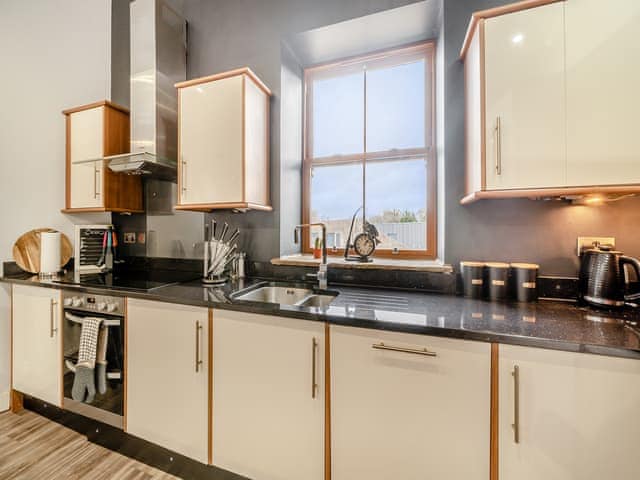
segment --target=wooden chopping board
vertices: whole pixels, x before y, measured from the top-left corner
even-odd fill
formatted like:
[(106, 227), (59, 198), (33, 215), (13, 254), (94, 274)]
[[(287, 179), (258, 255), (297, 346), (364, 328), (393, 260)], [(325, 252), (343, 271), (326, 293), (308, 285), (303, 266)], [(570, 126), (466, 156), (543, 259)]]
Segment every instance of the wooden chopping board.
[[(40, 262), (41, 232), (56, 232), (58, 231), (50, 228), (40, 228), (28, 232), (19, 237), (13, 247), (13, 257), (15, 262), (22, 270), (36, 274), (40, 272)], [(68, 263), (73, 254), (73, 248), (69, 239), (65, 234), (61, 234), (61, 268)]]

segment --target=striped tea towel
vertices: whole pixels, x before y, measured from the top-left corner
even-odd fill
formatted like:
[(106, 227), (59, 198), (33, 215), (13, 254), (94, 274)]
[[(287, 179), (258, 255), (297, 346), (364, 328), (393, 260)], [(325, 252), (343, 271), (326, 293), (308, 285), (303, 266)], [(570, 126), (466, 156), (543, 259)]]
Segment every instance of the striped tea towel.
[(78, 363), (75, 367), (82, 366), (92, 369), (95, 367), (97, 349), (98, 333), (103, 319), (91, 317), (87, 317), (83, 319), (80, 338)]

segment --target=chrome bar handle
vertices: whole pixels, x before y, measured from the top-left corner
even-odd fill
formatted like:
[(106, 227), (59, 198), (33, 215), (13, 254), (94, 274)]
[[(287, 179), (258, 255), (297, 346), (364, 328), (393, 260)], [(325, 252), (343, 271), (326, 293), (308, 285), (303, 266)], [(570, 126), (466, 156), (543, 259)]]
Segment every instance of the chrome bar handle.
[(432, 357), (436, 357), (438, 353), (428, 350), (427, 348), (417, 349), (393, 346), (380, 342), (380, 343), (371, 345), (373, 349), (393, 351), (414, 354), (422, 355)]
[(182, 169), (181, 188), (183, 193), (187, 192), (187, 186), (186, 180), (187, 180), (186, 176), (187, 166), (187, 162), (183, 160), (182, 161)]
[(100, 168), (95, 168), (96, 187), (95, 188), (96, 193), (96, 197), (100, 197), (102, 189), (101, 186), (101, 172)]
[(501, 118), (499, 115), (496, 119), (496, 125), (495, 129), (496, 139), (496, 150), (495, 169), (498, 176), (502, 174), (501, 148)]
[(200, 349), (201, 338), (202, 326), (198, 320), (196, 323), (196, 350), (195, 373), (199, 373), (201, 365), (203, 364), (201, 357), (201, 347)]
[(56, 300), (52, 299), (50, 301), (50, 338), (53, 338), (58, 330), (56, 326), (55, 325), (55, 307), (58, 303)]
[(94, 198), (95, 200), (98, 196), (97, 183), (97, 170), (94, 164), (93, 168), (94, 178), (94, 185), (93, 183), (94, 189)]
[(314, 336), (312, 339), (312, 395), (312, 399), (316, 399), (316, 393), (318, 388), (316, 372), (317, 368), (317, 356), (318, 342)]
[(519, 366), (515, 365), (513, 370), (512, 375), (514, 379), (514, 422), (512, 425), (514, 432), (514, 442), (518, 445), (520, 438), (520, 383), (520, 379)]

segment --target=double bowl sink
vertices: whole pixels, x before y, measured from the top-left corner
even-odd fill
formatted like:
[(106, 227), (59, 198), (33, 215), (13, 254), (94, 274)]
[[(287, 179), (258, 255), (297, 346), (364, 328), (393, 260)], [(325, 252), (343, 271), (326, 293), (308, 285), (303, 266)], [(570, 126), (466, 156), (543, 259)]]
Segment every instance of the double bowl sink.
[(339, 293), (323, 290), (321, 291), (306, 287), (288, 285), (273, 282), (271, 283), (262, 283), (247, 289), (243, 290), (232, 295), (233, 300), (294, 306), (306, 308), (327, 308), (336, 298)]

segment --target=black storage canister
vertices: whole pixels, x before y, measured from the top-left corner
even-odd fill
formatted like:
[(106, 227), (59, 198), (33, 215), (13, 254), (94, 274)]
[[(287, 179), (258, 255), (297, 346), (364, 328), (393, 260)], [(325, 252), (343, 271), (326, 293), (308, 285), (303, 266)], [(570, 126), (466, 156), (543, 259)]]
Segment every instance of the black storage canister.
[(487, 295), (490, 300), (502, 300), (506, 299), (508, 291), (508, 283), (509, 265), (508, 263), (494, 262), (489, 262), (485, 264), (486, 270), (487, 285), (486, 288)]
[(515, 287), (516, 297), (519, 302), (529, 302), (536, 301), (538, 297), (537, 292), (537, 278), (539, 269), (539, 265), (526, 263), (512, 263), (511, 266), (513, 270), (513, 276), (515, 283)]
[(460, 264), (463, 287), (464, 296), (471, 298), (479, 299), (483, 297), (484, 291), (484, 268), (485, 262), (463, 261)]

